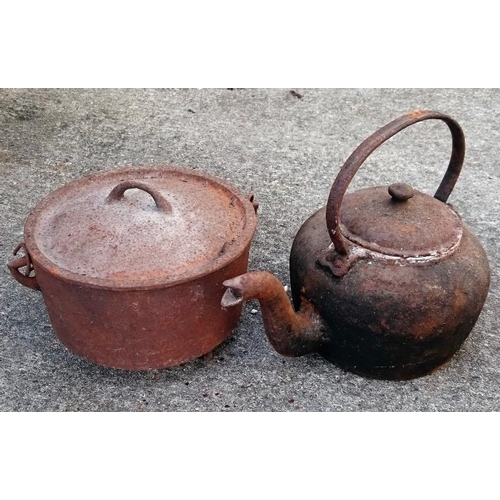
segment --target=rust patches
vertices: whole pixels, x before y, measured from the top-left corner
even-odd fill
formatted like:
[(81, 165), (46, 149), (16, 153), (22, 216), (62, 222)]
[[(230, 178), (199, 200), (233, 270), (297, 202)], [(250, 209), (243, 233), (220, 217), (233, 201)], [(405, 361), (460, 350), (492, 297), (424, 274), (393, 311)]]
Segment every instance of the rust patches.
[(256, 271), (242, 275), (226, 281), (222, 284), (227, 288), (220, 304), (225, 308), (230, 308), (241, 304), (246, 301), (255, 299), (260, 302), (266, 334), (271, 344), (278, 353), (287, 356), (298, 356), (317, 351), (323, 339), (323, 329), (321, 325), (321, 321), (310, 304), (305, 303), (299, 314), (294, 311), (282, 284), (275, 276), (267, 272)]
[(399, 118), (383, 127), (368, 138), (351, 154), (341, 169), (331, 188), (327, 204), (326, 219), (331, 239), (337, 252), (345, 255), (347, 251), (346, 244), (340, 228), (341, 209), (346, 191), (354, 176), (367, 158), (373, 152), (386, 141), (402, 130), (415, 123), (429, 119), (438, 119), (444, 121), (448, 126), (452, 134), (452, 155), (445, 175), (434, 197), (439, 201), (446, 202), (457, 180), (462, 167), (465, 154), (465, 140), (463, 132), (458, 123), (450, 117), (441, 113), (432, 111), (415, 111)]
[[(106, 199), (106, 202), (110, 203), (117, 202), (123, 199), (125, 191), (132, 189), (138, 189), (146, 192), (151, 195), (155, 202), (157, 208), (167, 214), (172, 213), (172, 207), (170, 203), (161, 192), (154, 187), (144, 182), (133, 181), (129, 180), (130, 181), (124, 181), (114, 187)], [(93, 230), (96, 228), (92, 226), (88, 229)]]
[[(458, 215), (444, 204), (452, 190), (462, 166), (465, 148), (462, 130), (454, 120), (438, 112), (420, 111), (406, 115), (384, 127), (368, 139), (351, 155), (333, 184), (327, 206), (314, 214), (303, 224), (294, 241), (290, 257), (290, 278), (295, 312), (291, 307), (279, 281), (268, 273), (254, 272), (223, 282), (227, 289), (221, 304), (227, 307), (239, 306), (244, 300), (257, 299), (260, 303), (267, 336), (277, 351), (288, 356), (296, 356), (315, 351), (343, 368), (367, 377), (395, 380), (405, 380), (429, 374), (448, 360), (459, 348), (474, 326), (487, 296), (490, 277), (487, 257), (479, 242), (462, 223)], [(393, 185), (389, 188), (372, 188), (344, 196), (350, 181), (367, 156), (394, 134), (408, 126), (424, 119), (441, 119), (450, 127), (453, 142), (452, 155), (447, 172), (433, 199), (405, 185)]]
[(252, 192), (247, 195), (247, 199), (249, 200), (252, 205), (254, 209), (255, 213), (257, 213), (259, 207), (259, 203), (255, 198), (255, 194)]
[[(25, 248), (25, 255), (11, 262), (8, 269), (22, 285), (41, 289), (53, 328), (61, 341), (75, 354), (104, 366), (130, 370), (149, 370), (179, 365), (210, 352), (227, 338), (235, 327), (241, 312), (241, 306), (225, 311), (220, 306), (224, 279), (247, 271), (250, 244), (257, 224), (254, 206), (236, 188), (221, 180), (199, 172), (173, 167), (144, 167), (96, 174), (73, 182), (54, 192), (42, 201), (29, 216), (25, 228), (25, 242), (15, 249)], [(139, 193), (123, 195), (130, 189), (144, 190), (152, 199)], [(34, 268), (36, 277), (28, 276)], [(18, 270), (24, 266), (26, 270), (24, 274)]]
[[(40, 289), (36, 276), (30, 276), (31, 273), (34, 272), (34, 268), (30, 254), (27, 249), (25, 244), (22, 242), (16, 246), (12, 254), (16, 256), (21, 249), (24, 251), (24, 255), (8, 263), (8, 268), (14, 278), (23, 285), (29, 288), (37, 290)], [(24, 273), (19, 271), (24, 267)]]
[(470, 332), (479, 315), (488, 293), (489, 281), (489, 270), (487, 258), (480, 244), (465, 226), (458, 248), (440, 259), (417, 263), (395, 264), (399, 259), (375, 258), (371, 255), (357, 263), (342, 277), (332, 276), (331, 272), (318, 264), (314, 256), (320, 254), (331, 241), (324, 221), (325, 207), (311, 217), (300, 229), (293, 244), (290, 262), (292, 291), (295, 307), (301, 309), (304, 296), (328, 327), (328, 341), (320, 349), (320, 354), (341, 367), (367, 377), (401, 380), (427, 375), (447, 361), (459, 348)]

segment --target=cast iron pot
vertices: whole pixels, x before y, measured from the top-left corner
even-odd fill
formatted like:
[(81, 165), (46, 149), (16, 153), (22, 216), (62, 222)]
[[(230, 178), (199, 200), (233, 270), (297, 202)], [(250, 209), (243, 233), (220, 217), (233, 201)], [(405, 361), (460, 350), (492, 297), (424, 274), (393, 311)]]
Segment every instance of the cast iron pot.
[[(344, 164), (331, 189), (327, 205), (311, 216), (299, 230), (291, 249), (290, 268), (294, 312), (279, 280), (267, 272), (254, 272), (226, 281), (227, 290), (222, 300), (223, 307), (239, 306), (244, 300), (256, 299), (260, 300), (267, 336), (277, 351), (285, 355), (294, 356), (315, 352), (346, 369), (365, 376), (386, 379), (408, 379), (428, 374), (448, 360), (459, 348), (475, 324), (486, 298), (490, 279), (487, 257), (480, 243), (446, 202), (457, 180), (465, 155), (465, 141), (461, 127), (450, 117), (434, 111), (416, 111), (391, 122), (361, 144)], [(386, 140), (410, 125), (428, 119), (442, 119), (451, 130), (453, 145), (451, 160), (444, 178), (434, 197), (416, 191), (404, 184), (364, 189), (344, 196), (351, 180), (366, 158)]]
[(24, 241), (14, 250), (14, 256), (22, 247), (25, 253), (7, 265), (15, 279), (29, 288), (41, 290), (54, 331), (62, 342), (77, 355), (102, 365), (129, 370), (144, 370), (175, 366), (208, 353), (227, 338), (236, 325), (242, 309), (223, 310), (220, 306), (224, 280), (247, 271), (250, 244), (256, 228), (256, 205), (252, 195), (246, 199), (237, 189), (225, 182), (205, 174), (175, 167), (144, 167), (96, 174), (75, 181), (55, 191), (40, 202), (28, 217), (24, 232)]

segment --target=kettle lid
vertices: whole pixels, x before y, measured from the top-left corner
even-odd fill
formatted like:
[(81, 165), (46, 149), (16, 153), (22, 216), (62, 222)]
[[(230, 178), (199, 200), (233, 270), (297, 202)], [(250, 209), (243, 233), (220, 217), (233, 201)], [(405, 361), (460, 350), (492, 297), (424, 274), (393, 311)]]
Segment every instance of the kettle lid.
[(437, 256), (447, 252), (460, 243), (463, 227), (460, 218), (449, 206), (435, 198), (412, 189), (409, 185), (397, 183), (388, 187), (378, 187), (364, 189), (345, 195), (340, 214), (340, 231), (345, 238), (361, 247), (384, 254), (400, 257), (414, 257)]

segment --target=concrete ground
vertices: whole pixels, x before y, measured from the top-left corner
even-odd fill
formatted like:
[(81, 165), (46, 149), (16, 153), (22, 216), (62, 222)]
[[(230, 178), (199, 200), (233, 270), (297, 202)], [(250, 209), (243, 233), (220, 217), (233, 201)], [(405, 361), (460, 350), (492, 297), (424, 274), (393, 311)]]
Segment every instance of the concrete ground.
[[(500, 280), (497, 259), (500, 247), (500, 179), (497, 167), (500, 139), (500, 90), (367, 89), (337, 90), (294, 89), (300, 96), (290, 94), (290, 89), (148, 90), (25, 90), (0, 90), (0, 393), (0, 409), (4, 411), (418, 411), (500, 411)], [(260, 203), (258, 230), (252, 246), (250, 268), (270, 270), (288, 285), (288, 256), (295, 233), (306, 218), (325, 203), (332, 182), (343, 163), (361, 140), (393, 119), (413, 109), (435, 109), (452, 115), (463, 126), (467, 141), (465, 168), (449, 201), (483, 244), (490, 259), (492, 282), (487, 302), (471, 335), (450, 362), (432, 375), (404, 383), (370, 380), (345, 372), (316, 355), (290, 359), (275, 353), (265, 338), (260, 314), (251, 313), (259, 305), (247, 303), (235, 334), (215, 351), (212, 360), (198, 360), (173, 369), (134, 373), (104, 368), (78, 358), (59, 342), (52, 331), (41, 294), (16, 284), (5, 266), (22, 235), (26, 217), (38, 201), (61, 185), (88, 174), (117, 167), (171, 164), (194, 168), (228, 180), (245, 192), (254, 191)], [(427, 121), (405, 130), (372, 155), (355, 178), (352, 189), (404, 181), (429, 194), (436, 189), (449, 159), (450, 139), (445, 124)]]

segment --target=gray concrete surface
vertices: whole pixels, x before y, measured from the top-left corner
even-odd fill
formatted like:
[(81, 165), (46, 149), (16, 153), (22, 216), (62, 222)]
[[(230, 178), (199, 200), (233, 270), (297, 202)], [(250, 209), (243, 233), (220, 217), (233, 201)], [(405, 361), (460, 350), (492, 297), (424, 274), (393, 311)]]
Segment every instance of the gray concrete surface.
[[(0, 353), (0, 409), (4, 411), (170, 411), (187, 410), (230, 411), (488, 411), (500, 409), (499, 266), (499, 150), (500, 90), (367, 89), (339, 90), (294, 89), (304, 96), (298, 99), (286, 89), (182, 90), (0, 90)], [(491, 262), (492, 280), (489, 296), (479, 321), (462, 348), (446, 366), (430, 376), (407, 382), (371, 381), (343, 371), (315, 355), (288, 360), (274, 352), (265, 338), (260, 315), (251, 312), (258, 304), (247, 304), (235, 334), (216, 350), (212, 361), (198, 360), (176, 368), (149, 373), (132, 373), (104, 368), (77, 358), (58, 341), (51, 329), (41, 294), (16, 284), (5, 266), (15, 245), (21, 240), (25, 219), (36, 203), (58, 186), (84, 175), (117, 167), (172, 164), (198, 169), (228, 180), (245, 192), (253, 190), (261, 204), (260, 225), (252, 247), (250, 268), (271, 270), (288, 284), (288, 256), (295, 233), (307, 216), (324, 204), (335, 175), (354, 148), (372, 132), (403, 113), (416, 109), (437, 109), (455, 117), (464, 128), (468, 145), (465, 168), (450, 201), (483, 243)], [(374, 154), (357, 175), (352, 189), (403, 181), (430, 194), (437, 187), (449, 158), (450, 140), (445, 124), (427, 121), (402, 132)]]

